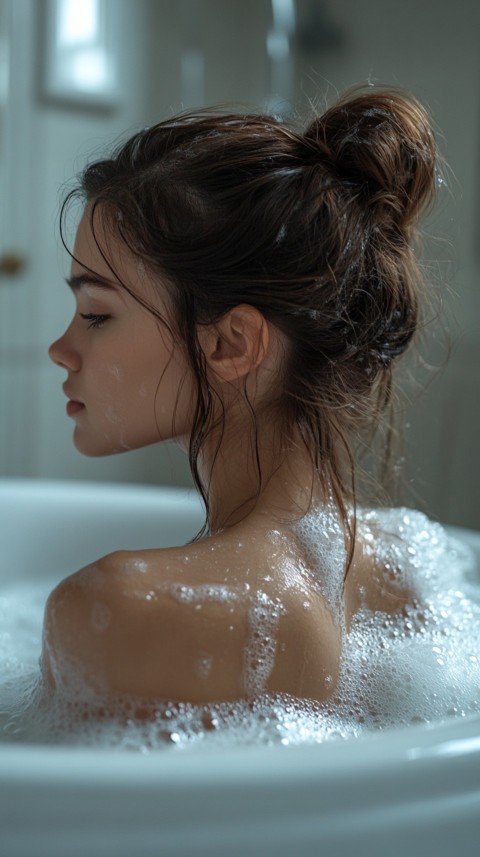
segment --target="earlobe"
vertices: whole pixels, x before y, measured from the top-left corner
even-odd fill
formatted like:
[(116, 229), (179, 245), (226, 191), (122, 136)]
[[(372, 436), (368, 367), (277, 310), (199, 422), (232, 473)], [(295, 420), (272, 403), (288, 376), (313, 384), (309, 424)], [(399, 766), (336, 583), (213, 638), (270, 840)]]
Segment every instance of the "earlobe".
[(209, 367), (221, 381), (233, 381), (245, 376), (263, 362), (267, 352), (269, 335), (266, 320), (260, 311), (249, 305), (239, 305), (226, 313), (215, 325), (199, 328), (198, 336)]

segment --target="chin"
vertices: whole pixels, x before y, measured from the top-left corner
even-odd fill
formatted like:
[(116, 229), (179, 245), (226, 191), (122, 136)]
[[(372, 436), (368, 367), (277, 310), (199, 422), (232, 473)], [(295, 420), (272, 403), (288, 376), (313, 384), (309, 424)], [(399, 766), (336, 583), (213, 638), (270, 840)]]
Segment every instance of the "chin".
[(93, 458), (100, 458), (107, 457), (118, 454), (121, 452), (125, 452), (128, 450), (112, 449), (102, 449), (93, 447), (89, 447), (81, 445), (75, 443), (74, 445), (76, 450), (82, 455), (86, 457)]
[(120, 445), (116, 446), (112, 443), (102, 442), (104, 443), (97, 442), (78, 436), (75, 430), (73, 439), (76, 450), (81, 454), (87, 457), (106, 457), (130, 451), (132, 447), (126, 445)]

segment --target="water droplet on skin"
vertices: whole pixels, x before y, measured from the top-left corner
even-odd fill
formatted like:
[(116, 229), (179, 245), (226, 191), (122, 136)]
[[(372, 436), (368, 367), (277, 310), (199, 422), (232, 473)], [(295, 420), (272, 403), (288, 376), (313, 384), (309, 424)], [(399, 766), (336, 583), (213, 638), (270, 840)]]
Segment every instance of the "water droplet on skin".
[(206, 655), (202, 655), (195, 664), (194, 669), (195, 674), (201, 679), (207, 679), (211, 671), (213, 663), (213, 657)]
[(106, 605), (100, 602), (94, 602), (91, 613), (91, 624), (94, 630), (98, 633), (103, 633), (110, 626), (112, 615), (110, 608)]
[(123, 380), (123, 373), (121, 369), (116, 365), (111, 365), (106, 368), (108, 368), (108, 372), (119, 382)]

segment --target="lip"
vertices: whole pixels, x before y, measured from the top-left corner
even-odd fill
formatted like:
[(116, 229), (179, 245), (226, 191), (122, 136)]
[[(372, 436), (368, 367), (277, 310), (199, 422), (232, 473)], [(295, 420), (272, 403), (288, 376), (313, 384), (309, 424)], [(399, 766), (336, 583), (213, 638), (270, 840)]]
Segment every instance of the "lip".
[(63, 387), (63, 391), (69, 400), (66, 405), (66, 409), (68, 416), (73, 416), (85, 407), (83, 403), (73, 398), (73, 397), (69, 390)]
[(73, 400), (69, 400), (66, 406), (67, 416), (73, 416), (85, 407), (83, 403)]

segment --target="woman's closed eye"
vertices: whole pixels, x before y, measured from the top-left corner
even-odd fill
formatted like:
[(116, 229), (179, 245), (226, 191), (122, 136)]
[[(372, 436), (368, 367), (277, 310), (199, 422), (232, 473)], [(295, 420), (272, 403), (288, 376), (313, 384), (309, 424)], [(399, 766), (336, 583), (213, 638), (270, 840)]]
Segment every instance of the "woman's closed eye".
[(86, 314), (80, 313), (81, 318), (89, 322), (88, 329), (93, 328), (101, 328), (112, 317), (108, 314), (100, 314), (88, 313)]

